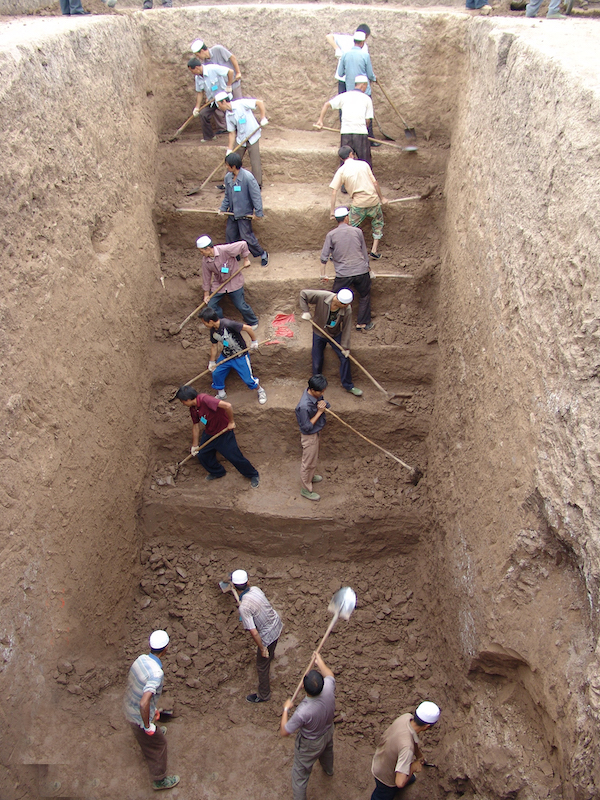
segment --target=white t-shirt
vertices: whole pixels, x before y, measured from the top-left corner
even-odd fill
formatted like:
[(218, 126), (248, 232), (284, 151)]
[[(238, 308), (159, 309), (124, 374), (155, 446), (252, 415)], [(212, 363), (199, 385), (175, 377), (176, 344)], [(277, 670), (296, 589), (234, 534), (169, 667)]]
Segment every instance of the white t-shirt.
[(373, 106), (371, 98), (359, 90), (355, 89), (338, 95), (330, 100), (329, 103), (332, 109), (341, 109), (342, 113), (341, 120), (341, 134), (361, 134), (368, 135), (366, 119), (373, 119)]
[[(336, 45), (335, 55), (338, 59), (338, 63), (335, 74), (335, 79), (339, 81), (344, 81), (346, 76), (340, 75), (339, 70), (340, 61), (343, 54), (351, 50), (354, 44), (353, 34), (332, 34)], [(362, 49), (364, 53), (368, 53), (368, 45), (365, 43)]]

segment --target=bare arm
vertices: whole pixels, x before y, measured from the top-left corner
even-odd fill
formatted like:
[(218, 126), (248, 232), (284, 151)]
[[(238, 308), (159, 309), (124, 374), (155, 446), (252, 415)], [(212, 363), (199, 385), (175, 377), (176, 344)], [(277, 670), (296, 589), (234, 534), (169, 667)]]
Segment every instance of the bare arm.
[(292, 705), (290, 697), (285, 702), (281, 719), (280, 724), (280, 736), (285, 737), (292, 735), (284, 728), (288, 721), (288, 715)]
[(148, 728), (150, 724), (150, 702), (154, 692), (148, 691), (144, 692), (140, 701), (140, 712), (145, 728)]
[(330, 106), (329, 100), (324, 103), (318, 120), (315, 126), (319, 129), (323, 127), (323, 123), (325, 115), (327, 111)]
[(335, 39), (334, 34), (329, 34), (325, 37), (327, 42), (335, 51), (337, 50), (337, 46), (335, 42)]
[(204, 103), (205, 101), (205, 95), (204, 91), (197, 93), (197, 97), (196, 102), (195, 109), (199, 110)]
[(250, 337), (252, 341), (256, 341), (257, 337), (255, 331), (249, 326), (245, 324), (244, 324), (242, 328), (242, 331), (248, 334)]
[(235, 72), (234, 80), (240, 80), (242, 77), (240, 69), (239, 64), (236, 58), (232, 53), (229, 60), (231, 61), (231, 62), (234, 68)]
[(236, 144), (236, 132), (235, 130), (233, 131), (229, 131), (228, 148), (229, 150), (233, 150), (235, 148)]
[(249, 632), (256, 644), (260, 651), (263, 658), (267, 658), (269, 654), (268, 653), (268, 649), (263, 644), (260, 636), (257, 629), (250, 629)]
[(200, 433), (200, 423), (194, 423), (192, 431), (192, 446), (197, 447), (199, 443)]
[[(327, 666), (323, 660), (320, 655), (315, 652), (313, 655), (315, 665), (324, 678), (329, 677), (334, 678), (334, 674), (331, 669)], [(322, 402), (325, 404), (325, 401), (319, 401)]]
[(228, 418), (229, 422), (228, 426), (227, 426), (229, 430), (233, 430), (235, 427), (235, 423), (234, 421), (232, 408), (231, 404), (221, 399), (218, 405), (218, 408), (222, 408), (225, 412)]
[(233, 70), (229, 69), (228, 70), (228, 82), (226, 86), (231, 87), (232, 83), (234, 82), (235, 78)]
[(334, 217), (334, 212), (336, 204), (337, 191), (336, 189), (332, 189), (331, 200), (330, 215), (333, 219)]
[(217, 353), (217, 344), (211, 342), (210, 350), (209, 361), (214, 362), (216, 361)]
[(256, 107), (259, 113), (261, 118), (266, 118), (267, 114), (266, 112), (266, 108), (265, 104), (263, 100), (256, 99)]

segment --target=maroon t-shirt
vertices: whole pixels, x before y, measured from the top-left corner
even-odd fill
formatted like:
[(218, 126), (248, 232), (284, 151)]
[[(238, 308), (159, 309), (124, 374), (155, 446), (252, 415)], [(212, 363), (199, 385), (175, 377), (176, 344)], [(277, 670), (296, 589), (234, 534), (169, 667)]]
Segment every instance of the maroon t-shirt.
[(225, 411), (218, 407), (220, 402), (219, 398), (205, 394), (198, 394), (196, 398), (196, 406), (190, 406), (190, 413), (194, 424), (200, 423), (205, 426), (206, 433), (211, 437), (225, 429), (229, 423), (229, 419)]

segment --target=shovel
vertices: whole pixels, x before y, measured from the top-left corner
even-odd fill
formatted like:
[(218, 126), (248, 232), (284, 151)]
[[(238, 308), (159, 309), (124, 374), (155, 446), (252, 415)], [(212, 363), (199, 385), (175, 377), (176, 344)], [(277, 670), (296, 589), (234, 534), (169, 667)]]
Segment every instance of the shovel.
[[(203, 302), (198, 307), (191, 312), (181, 324), (172, 331), (169, 328), (169, 332), (172, 335), (176, 335), (180, 333), (184, 326), (208, 303)], [(233, 273), (224, 281), (218, 287), (209, 297), (207, 302), (209, 302), (215, 295), (220, 293), (223, 286), (224, 286), (250, 264), (248, 265), (242, 265), (237, 271)]]
[(411, 482), (415, 485), (417, 485), (423, 475), (422, 471), (417, 467), (412, 467), (395, 455), (362, 434), (343, 420), (330, 409), (325, 409), (327, 413), (331, 415), (354, 433), (381, 451), (400, 464), (410, 472)]
[(416, 133), (414, 128), (409, 127), (408, 123), (404, 119), (396, 106), (380, 82), (377, 79), (376, 84), (381, 90), (385, 97), (401, 120), (404, 126), (404, 131), (405, 135), (408, 140), (416, 140)]
[(328, 609), (329, 613), (334, 615), (315, 653), (311, 659), (308, 666), (304, 672), (290, 702), (293, 703), (303, 685), (303, 680), (314, 664), (314, 656), (319, 654), (324, 644), (336, 623), (339, 617), (348, 621), (356, 605), (356, 593), (349, 587), (343, 587), (334, 594), (329, 604)]
[[(370, 141), (389, 146), (402, 151), (409, 152), (415, 151), (418, 148), (414, 147), (403, 147), (399, 145), (393, 144), (389, 141), (378, 139), (371, 137), (367, 137)], [(312, 126), (318, 130), (324, 130), (340, 134), (340, 130), (324, 126), (320, 128), (315, 124)]]
[[(176, 479), (180, 470), (182, 466), (190, 460), (190, 459), (195, 457), (190, 453), (189, 455), (175, 466), (175, 471), (172, 478)], [(230, 429), (226, 427), (223, 430), (216, 434), (206, 441), (200, 446), (199, 451), (203, 449), (228, 430)]]
[(238, 593), (231, 581), (219, 581), (218, 585), (222, 592), (225, 593), (232, 592), (235, 598), (238, 607), (240, 602)]
[(437, 185), (431, 184), (422, 195), (414, 195), (406, 197), (393, 199), (388, 201), (386, 205), (405, 202), (423, 200), (427, 199), (437, 190)]
[[(387, 401), (397, 406), (401, 405), (400, 398), (409, 398), (413, 396), (412, 393), (390, 393), (381, 386), (371, 374), (350, 354), (348, 357), (373, 383), (386, 397)], [(311, 319), (310, 321), (312, 325), (321, 335), (325, 337), (343, 353), (344, 348), (332, 337), (325, 331), (321, 328)]]
[(396, 140), (392, 137), (388, 136), (383, 130), (377, 118), (374, 116), (373, 118), (378, 128), (383, 139), (384, 139), (388, 141), (394, 141)]
[[(167, 139), (168, 142), (172, 142), (176, 140), (192, 121), (196, 117), (192, 114), (183, 124), (176, 132), (173, 136)], [(208, 106), (211, 101), (205, 104), (198, 110), (201, 110)]]
[[(198, 193), (202, 191), (202, 190), (216, 173), (220, 169), (226, 164), (224, 158), (213, 171), (202, 184), (198, 187), (187, 192), (187, 197)], [(232, 150), (232, 152), (235, 152), (241, 148), (257, 131), (261, 129), (260, 124), (256, 129)]]

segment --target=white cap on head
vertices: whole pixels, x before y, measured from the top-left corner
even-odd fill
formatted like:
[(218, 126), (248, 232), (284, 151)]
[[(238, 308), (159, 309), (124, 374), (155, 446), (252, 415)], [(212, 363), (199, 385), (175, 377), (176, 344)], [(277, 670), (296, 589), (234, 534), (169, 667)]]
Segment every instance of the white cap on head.
[(337, 298), (339, 302), (345, 305), (352, 303), (353, 299), (353, 293), (350, 289), (344, 288), (339, 290), (337, 294)]
[(337, 219), (342, 219), (348, 216), (349, 212), (348, 208), (344, 206), (343, 207), (339, 207), (335, 209), (334, 213), (334, 217)]
[(239, 569), (232, 572), (231, 576), (231, 580), (233, 584), (238, 585), (245, 585), (248, 581), (248, 576), (246, 571)]
[(366, 38), (366, 34), (364, 31), (360, 31), (356, 30), (353, 36), (353, 40), (356, 41), (365, 41), (367, 37)]
[(206, 248), (212, 246), (212, 241), (210, 237), (205, 234), (197, 239), (196, 244), (197, 248), (201, 249)]
[(150, 635), (149, 640), (150, 648), (153, 650), (161, 650), (165, 648), (169, 643), (169, 637), (166, 631), (162, 630), (156, 630)]
[(200, 52), (200, 50), (204, 47), (204, 43), (202, 39), (197, 39), (192, 42), (192, 43), (190, 47), (191, 52), (196, 53)]
[(216, 94), (214, 98), (216, 102), (221, 102), (229, 99), (230, 95), (226, 92), (225, 91), (221, 91)]
[(435, 724), (439, 719), (441, 712), (439, 707), (434, 703), (430, 701), (424, 701), (416, 708), (416, 716), (423, 722), (429, 724)]
[(369, 82), (368, 76), (360, 74), (362, 75), (357, 75), (355, 78), (355, 86), (359, 84), (365, 83), (368, 84)]

